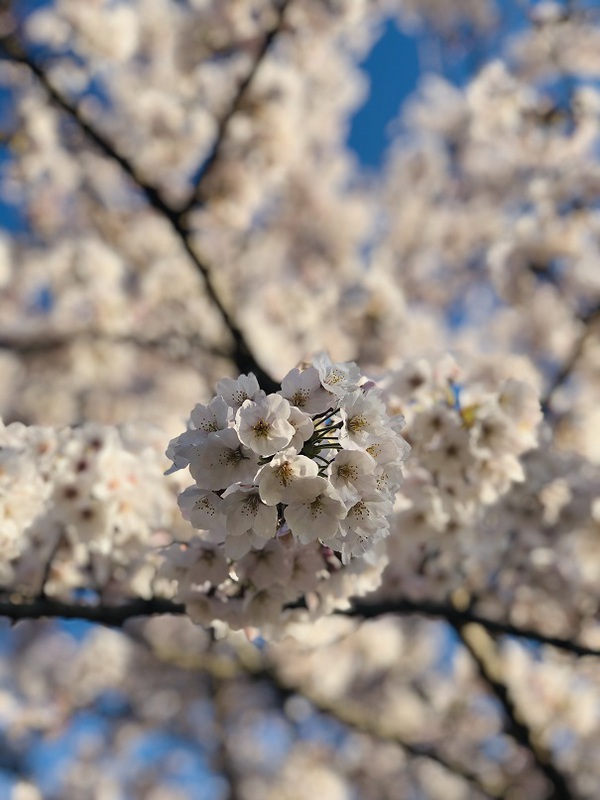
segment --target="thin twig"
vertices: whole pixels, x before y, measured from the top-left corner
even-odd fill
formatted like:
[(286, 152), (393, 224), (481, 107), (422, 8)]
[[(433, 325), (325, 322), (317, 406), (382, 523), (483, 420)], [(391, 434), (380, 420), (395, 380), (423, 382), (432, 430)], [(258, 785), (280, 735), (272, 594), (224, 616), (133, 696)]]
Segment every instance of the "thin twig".
[(214, 143), (209, 153), (197, 171), (196, 182), (189, 198), (179, 210), (179, 214), (183, 216), (193, 208), (204, 204), (202, 194), (207, 178), (220, 160), (231, 120), (240, 110), (253, 83), (261, 65), (269, 53), (274, 43), (284, 26), (284, 16), (291, 0), (283, 0), (277, 10), (277, 17), (274, 25), (263, 38), (249, 71), (240, 83), (228, 109), (219, 122)]
[(552, 401), (557, 391), (565, 384), (572, 374), (584, 350), (585, 345), (592, 334), (594, 330), (594, 323), (600, 319), (600, 305), (597, 305), (585, 314), (579, 315), (579, 321), (582, 323), (583, 327), (573, 346), (569, 356), (560, 369), (555, 375), (547, 388), (544, 396), (541, 401), (542, 412), (546, 415), (549, 413)]

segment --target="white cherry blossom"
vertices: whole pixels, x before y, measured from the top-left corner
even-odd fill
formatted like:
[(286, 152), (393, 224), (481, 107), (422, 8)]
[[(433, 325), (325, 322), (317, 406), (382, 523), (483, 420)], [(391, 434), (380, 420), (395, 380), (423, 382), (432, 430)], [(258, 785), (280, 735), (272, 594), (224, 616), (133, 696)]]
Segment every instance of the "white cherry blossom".
[(310, 415), (291, 405), (290, 414), (288, 421), (294, 427), (295, 432), (289, 444), (298, 451), (301, 451), (305, 442), (310, 439), (314, 432), (315, 426), (313, 421)]
[(343, 424), (339, 434), (339, 440), (342, 445), (351, 449), (365, 449), (375, 437), (382, 434), (387, 415), (384, 403), (375, 390), (365, 392), (361, 388), (343, 397), (340, 409), (340, 414)]
[(285, 510), (285, 518), (292, 532), (304, 544), (318, 539), (324, 541), (333, 537), (339, 529), (340, 522), (346, 515), (346, 506), (329, 481), (321, 477), (306, 477), (294, 482), (290, 487), (288, 504)]
[(272, 394), (255, 402), (247, 399), (237, 411), (235, 425), (240, 441), (256, 453), (262, 456), (268, 456), (272, 455), (288, 446), (296, 432), (294, 426), (288, 421), (290, 414), (290, 403), (278, 394)]
[(258, 467), (258, 456), (241, 443), (235, 430), (230, 428), (223, 431), (209, 434), (199, 457), (190, 464), (190, 472), (199, 485), (204, 488), (215, 490), (224, 489), (233, 483), (253, 483)]
[(305, 456), (299, 455), (295, 448), (288, 448), (275, 456), (269, 463), (261, 467), (256, 476), (256, 482), (259, 488), (260, 497), (265, 504), (270, 505), (289, 502), (289, 498), (295, 497), (294, 490), (295, 485), (304, 478), (318, 476), (318, 467), (316, 462)]
[(217, 383), (217, 394), (220, 395), (229, 407), (236, 410), (247, 400), (254, 400), (258, 401), (266, 396), (265, 392), (260, 388), (254, 373), (246, 375), (241, 375), (237, 379), (225, 378)]
[(231, 485), (223, 495), (222, 502), (223, 513), (226, 515), (227, 532), (233, 536), (238, 536), (249, 531), (253, 532), (258, 536), (267, 539), (275, 536), (277, 525), (277, 513), (274, 506), (268, 506), (261, 501), (257, 486)]
[(196, 529), (211, 529), (221, 527), (223, 520), (223, 502), (220, 497), (211, 491), (203, 490), (196, 486), (189, 486), (179, 496), (178, 501), (183, 517), (191, 523)]
[(220, 396), (215, 396), (208, 405), (197, 404), (191, 412), (190, 419), (192, 427), (207, 434), (228, 428), (228, 417), (229, 407), (224, 399)]
[(326, 390), (321, 382), (321, 374), (315, 366), (310, 366), (303, 370), (296, 368), (292, 369), (283, 379), (281, 384), (282, 388), (281, 393), (292, 405), (309, 414), (320, 414), (333, 407), (336, 401), (330, 391)]
[(356, 501), (362, 492), (369, 487), (374, 488), (375, 482), (374, 472), (376, 465), (375, 459), (367, 452), (355, 450), (343, 450), (337, 453), (327, 469), (328, 476), (333, 486), (345, 502)]
[(360, 380), (360, 371), (356, 364), (350, 362), (344, 363), (333, 363), (326, 353), (319, 353), (313, 360), (313, 365), (318, 371), (322, 386), (338, 398), (344, 397), (347, 393), (356, 389)]

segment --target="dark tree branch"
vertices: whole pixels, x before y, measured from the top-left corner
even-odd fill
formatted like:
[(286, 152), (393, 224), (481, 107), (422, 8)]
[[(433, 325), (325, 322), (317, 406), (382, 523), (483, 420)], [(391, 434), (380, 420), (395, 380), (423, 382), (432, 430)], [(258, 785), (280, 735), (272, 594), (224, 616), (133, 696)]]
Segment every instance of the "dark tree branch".
[(545, 416), (550, 412), (552, 401), (556, 393), (568, 380), (571, 376), (583, 352), (585, 346), (594, 331), (594, 325), (600, 318), (600, 305), (596, 305), (585, 314), (581, 314), (578, 318), (582, 324), (583, 328), (576, 340), (569, 356), (565, 362), (553, 378), (547, 388), (544, 396), (541, 401), (542, 410)]
[[(409, 756), (416, 759), (423, 759), (431, 761), (475, 788), (484, 796), (493, 800), (502, 800), (509, 796), (505, 790), (494, 787), (464, 765), (442, 755), (430, 745), (407, 742), (397, 733), (387, 730), (367, 718), (364, 707), (350, 701), (346, 698), (339, 702), (328, 702), (302, 687), (293, 687), (283, 683), (284, 688), (307, 699), (314, 708), (355, 731), (365, 734), (378, 740), (396, 744)], [(279, 687), (282, 680), (270, 669), (267, 677)]]
[(209, 153), (197, 171), (196, 184), (188, 200), (181, 208), (179, 212), (182, 216), (195, 207), (203, 204), (203, 189), (207, 178), (220, 160), (231, 120), (242, 108), (249, 90), (261, 65), (266, 58), (278, 36), (283, 29), (286, 10), (291, 0), (284, 0), (278, 6), (275, 24), (265, 35), (256, 54), (249, 72), (240, 83), (229, 107), (224, 115), (220, 119), (214, 143)]
[(184, 215), (170, 206), (162, 197), (159, 192), (139, 175), (131, 162), (116, 149), (114, 145), (85, 118), (79, 108), (62, 95), (53, 85), (42, 66), (35, 62), (20, 45), (13, 36), (5, 36), (0, 41), (0, 51), (5, 57), (26, 67), (45, 91), (52, 102), (74, 122), (87, 138), (104, 156), (117, 163), (133, 184), (145, 198), (149, 206), (167, 221), (197, 270), (203, 278), (208, 297), (217, 310), (233, 341), (231, 358), (241, 373), (254, 372), (262, 388), (269, 392), (276, 391), (279, 387), (270, 375), (266, 373), (256, 360), (243, 334), (222, 302), (213, 284), (209, 267), (196, 251), (192, 243), (192, 233), (184, 220)]
[(538, 740), (524, 719), (503, 680), (501, 666), (496, 647), (486, 631), (481, 626), (453, 624), (454, 628), (476, 665), (482, 681), (499, 703), (504, 713), (507, 722), (506, 731), (518, 744), (530, 753), (536, 766), (549, 782), (552, 788), (547, 800), (575, 800), (575, 796), (571, 791), (565, 778), (553, 762), (552, 755)]
[[(364, 619), (374, 619), (388, 614), (407, 615), (417, 615), (444, 620), (452, 625), (463, 626), (472, 623), (482, 626), (492, 635), (505, 635), (554, 647), (577, 656), (600, 657), (600, 650), (557, 637), (547, 636), (533, 629), (522, 628), (487, 618), (467, 610), (459, 610), (450, 603), (442, 603), (399, 599), (394, 601), (372, 603), (356, 600), (351, 609), (336, 612), (346, 616)], [(91, 605), (47, 599), (41, 600), (13, 599), (5, 593), (0, 598), (0, 614), (14, 622), (26, 619), (57, 618), (86, 620), (118, 628), (131, 618), (162, 614), (181, 615), (186, 613), (183, 604), (159, 598), (148, 600), (137, 599), (124, 602), (119, 605)]]
[(33, 619), (54, 618), (83, 620), (101, 624), (111, 627), (120, 627), (129, 620), (136, 617), (144, 617), (162, 614), (171, 614), (180, 615), (185, 613), (185, 605), (158, 598), (150, 600), (132, 600), (119, 605), (112, 606), (106, 605), (88, 605), (58, 601), (46, 598), (41, 598), (22, 602), (14, 601), (6, 596), (0, 597), (0, 616), (6, 617), (14, 622), (27, 619)]
[(551, 646), (568, 652), (577, 656), (589, 656), (600, 657), (600, 649), (592, 648), (563, 638), (546, 635), (535, 629), (518, 627), (511, 624), (487, 618), (469, 610), (459, 610), (449, 603), (426, 601), (415, 601), (405, 598), (375, 603), (359, 600), (355, 601), (348, 611), (338, 612), (348, 616), (372, 619), (388, 614), (397, 614), (401, 615), (416, 614), (428, 617), (442, 619), (453, 625), (462, 625), (473, 623), (482, 626), (491, 634), (509, 636)]
[(41, 333), (25, 336), (0, 333), (0, 350), (7, 350), (25, 358), (43, 355), (67, 349), (74, 345), (79, 345), (83, 342), (92, 344), (99, 343), (114, 345), (132, 345), (144, 350), (159, 351), (169, 356), (170, 360), (187, 361), (197, 352), (223, 359), (229, 358), (228, 353), (203, 341), (199, 336), (185, 336), (178, 334), (165, 334), (164, 336), (144, 338), (140, 336), (124, 335), (113, 335), (90, 329), (80, 331), (76, 330), (63, 334)]

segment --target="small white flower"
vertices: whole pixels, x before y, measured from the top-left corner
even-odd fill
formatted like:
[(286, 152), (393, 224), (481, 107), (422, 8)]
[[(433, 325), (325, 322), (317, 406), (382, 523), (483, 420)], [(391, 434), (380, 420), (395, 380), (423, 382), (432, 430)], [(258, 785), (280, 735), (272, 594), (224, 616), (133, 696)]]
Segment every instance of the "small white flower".
[(293, 562), (291, 554), (287, 548), (281, 546), (280, 542), (273, 541), (266, 543), (263, 549), (248, 554), (236, 567), (236, 572), (239, 576), (250, 580), (256, 589), (260, 590), (269, 588), (277, 584), (286, 584), (292, 576)]
[(378, 465), (382, 466), (391, 463), (395, 463), (404, 462), (410, 452), (411, 448), (404, 438), (392, 431), (384, 431), (384, 435), (378, 437), (374, 437), (367, 447), (365, 451), (374, 458)]
[(321, 382), (320, 374), (316, 367), (312, 366), (302, 371), (296, 368), (291, 370), (282, 380), (282, 389), (280, 393), (295, 407), (309, 414), (318, 414), (326, 411), (334, 406), (336, 399), (331, 393), (324, 388)]
[(330, 464), (327, 471), (330, 481), (345, 502), (356, 501), (361, 494), (369, 487), (374, 488), (375, 480), (373, 473), (377, 463), (374, 458), (366, 452), (355, 450), (343, 450), (338, 452), (334, 459)]
[(208, 435), (202, 430), (192, 429), (194, 430), (187, 430), (170, 441), (165, 454), (174, 463), (165, 473), (166, 476), (186, 467), (193, 461), (199, 458)]
[(231, 487), (223, 494), (222, 503), (223, 511), (226, 517), (226, 525), (228, 533), (235, 537), (250, 531), (263, 538), (267, 539), (275, 536), (277, 525), (277, 509), (273, 506), (267, 506), (261, 500), (256, 486), (236, 485)]
[(288, 446), (296, 432), (294, 427), (288, 420), (290, 413), (290, 406), (287, 400), (277, 394), (272, 394), (256, 402), (247, 399), (237, 411), (235, 425), (240, 441), (255, 452), (262, 456), (273, 455)]
[(193, 591), (194, 586), (201, 586), (207, 582), (215, 586), (217, 586), (228, 578), (229, 568), (223, 553), (220, 548), (215, 546), (203, 545), (198, 553), (196, 562), (190, 569), (186, 577), (190, 587)]
[(295, 448), (289, 448), (275, 456), (269, 463), (260, 468), (256, 476), (256, 481), (262, 501), (269, 506), (273, 506), (280, 502), (284, 503), (289, 502), (289, 498), (294, 497), (294, 486), (298, 481), (308, 477), (318, 476), (318, 467), (316, 463), (307, 457), (298, 455)]
[(366, 537), (371, 537), (379, 530), (388, 530), (389, 522), (386, 517), (392, 512), (392, 502), (376, 491), (372, 491), (362, 497), (350, 507), (346, 516), (341, 522), (341, 529), (347, 533), (354, 532)]
[(226, 557), (236, 561), (238, 560), (254, 549), (261, 549), (265, 544), (267, 540), (257, 536), (251, 529), (235, 536), (227, 536), (224, 543), (224, 554)]
[(339, 436), (340, 444), (350, 449), (365, 449), (375, 437), (383, 431), (387, 420), (386, 410), (384, 404), (376, 391), (364, 392), (360, 389), (347, 395), (342, 401), (340, 412), (343, 424)]
[(230, 428), (216, 433), (209, 434), (197, 460), (193, 461), (190, 465), (190, 471), (200, 487), (216, 490), (227, 488), (231, 483), (253, 483), (258, 466), (258, 457), (250, 450), (242, 445), (235, 430)]
[(333, 363), (327, 354), (323, 353), (319, 353), (313, 360), (314, 367), (318, 370), (322, 386), (328, 391), (334, 394), (339, 398), (344, 396), (350, 391), (355, 390), (361, 377), (359, 368), (354, 362), (337, 363)]
[(289, 445), (300, 451), (307, 440), (311, 437), (314, 432), (314, 424), (312, 418), (306, 413), (293, 406), (292, 405), (288, 422), (295, 428), (295, 433)]
[(253, 373), (246, 375), (241, 375), (237, 379), (227, 378), (223, 379), (217, 383), (217, 394), (223, 398), (229, 407), (235, 410), (239, 408), (246, 400), (258, 400), (266, 396), (264, 391), (260, 389), (258, 382)]
[(206, 436), (210, 433), (228, 428), (228, 413), (229, 409), (225, 400), (222, 397), (218, 396), (213, 398), (207, 406), (199, 403), (195, 407), (191, 413), (191, 419), (192, 427), (204, 432)]
[(410, 445), (398, 434), (391, 430), (383, 431), (385, 437), (378, 437), (368, 445), (365, 451), (374, 458), (377, 465), (374, 471), (377, 489), (385, 495), (390, 496), (394, 495), (402, 484), (404, 476), (404, 462), (410, 452)]
[(296, 481), (293, 485), (292, 497), (284, 513), (285, 519), (294, 535), (304, 544), (308, 543), (317, 539), (322, 540), (330, 539), (338, 532), (340, 520), (346, 516), (346, 508), (343, 502), (331, 484), (323, 477), (309, 477)]
[(223, 522), (222, 511), (222, 501), (220, 497), (213, 492), (204, 490), (196, 486), (192, 486), (185, 489), (178, 497), (178, 503), (184, 518), (190, 522), (195, 528), (206, 530), (217, 527)]

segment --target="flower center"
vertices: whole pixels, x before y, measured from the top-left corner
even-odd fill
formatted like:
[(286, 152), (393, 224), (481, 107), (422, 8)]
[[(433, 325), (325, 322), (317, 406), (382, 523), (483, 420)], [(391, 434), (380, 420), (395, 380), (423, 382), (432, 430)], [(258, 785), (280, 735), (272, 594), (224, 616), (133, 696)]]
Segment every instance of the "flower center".
[(330, 385), (335, 385), (343, 381), (344, 377), (343, 373), (336, 370), (332, 370), (332, 371), (326, 378), (324, 382)]
[(251, 516), (255, 516), (258, 508), (259, 498), (257, 494), (249, 494), (245, 500), (243, 506), (243, 513), (247, 514)]
[(322, 504), (320, 496), (313, 500), (310, 504), (310, 512), (312, 517), (316, 519), (322, 512)]
[(277, 471), (277, 476), (279, 481), (282, 486), (287, 487), (291, 483), (293, 474), (293, 470), (290, 462), (286, 461), (278, 467)]
[(269, 434), (271, 429), (271, 425), (263, 419), (259, 419), (252, 428), (254, 435), (258, 438), (267, 438)]
[(366, 418), (362, 415), (357, 415), (349, 419), (347, 424), (349, 431), (355, 433), (360, 431), (368, 425)]
[(352, 507), (351, 511), (352, 517), (363, 519), (366, 515), (368, 518), (368, 509), (363, 501), (359, 501)]
[(230, 449), (226, 452), (225, 459), (226, 463), (234, 465), (240, 463), (245, 458), (240, 448), (234, 450)]
[(300, 408), (304, 407), (309, 399), (310, 393), (308, 390), (302, 389), (298, 389), (294, 394), (292, 398), (292, 404)]

